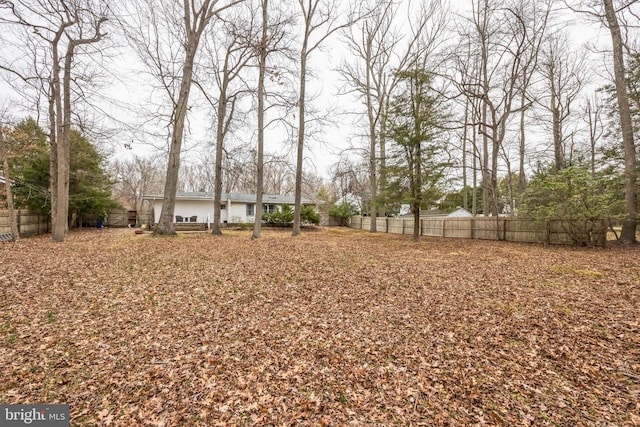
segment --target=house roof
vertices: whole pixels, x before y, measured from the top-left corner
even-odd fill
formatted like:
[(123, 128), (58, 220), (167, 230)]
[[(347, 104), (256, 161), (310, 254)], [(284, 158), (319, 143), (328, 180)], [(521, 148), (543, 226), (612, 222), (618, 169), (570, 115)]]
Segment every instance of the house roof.
[[(433, 210), (425, 211), (421, 211), (420, 216), (422, 218), (448, 218), (467, 217), (471, 217), (474, 215), (466, 209), (462, 208), (457, 208), (456, 210), (450, 211)], [(409, 213), (407, 214), (399, 215), (399, 217), (406, 218), (412, 218), (413, 214)]]
[[(221, 193), (221, 199), (223, 202), (227, 201), (239, 203), (256, 203), (256, 194), (238, 193), (231, 193)], [(214, 192), (178, 192), (176, 195), (176, 200), (214, 200)], [(294, 204), (296, 199), (292, 196), (274, 195), (263, 194), (263, 204)], [(148, 200), (154, 200), (163, 199), (164, 195), (162, 194), (155, 195), (143, 195), (143, 199)], [(303, 198), (301, 201), (304, 205), (316, 204), (313, 200)]]

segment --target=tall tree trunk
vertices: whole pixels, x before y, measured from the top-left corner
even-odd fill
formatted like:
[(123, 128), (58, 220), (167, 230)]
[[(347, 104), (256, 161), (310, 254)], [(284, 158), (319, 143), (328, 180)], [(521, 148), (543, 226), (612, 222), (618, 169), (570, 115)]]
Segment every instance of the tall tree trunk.
[(5, 191), (7, 208), (9, 217), (9, 221), (10, 229), (13, 241), (17, 241), (19, 238), (19, 230), (16, 218), (13, 200), (12, 190), (10, 182), (10, 178), (8, 158), (8, 153), (1, 153), (3, 160), (3, 167), (5, 183)]
[[(190, 27), (190, 16), (185, 16), (186, 44), (186, 51), (178, 99), (174, 111), (174, 121), (168, 159), (161, 215), (153, 235), (175, 235), (173, 220), (175, 211), (175, 204), (180, 165), (181, 148), (183, 139), (184, 129), (193, 74), (193, 66), (203, 25), (199, 32)], [(189, 8), (185, 0), (185, 14)], [(203, 11), (209, 8), (202, 5)]]
[[(49, 171), (50, 181), (49, 185), (50, 191), (50, 202), (51, 210), (50, 210), (52, 229), (52, 235), (57, 234), (53, 232), (53, 228), (56, 223), (57, 197), (57, 178), (58, 174), (57, 157), (57, 136), (56, 113), (56, 91), (53, 77), (50, 82), (49, 109), (49, 124), (50, 160)], [(56, 241), (55, 236), (52, 240)]]
[[(525, 120), (525, 114), (526, 110), (523, 108), (520, 113), (520, 133), (519, 156), (519, 168), (518, 187), (518, 191), (521, 195), (525, 191), (526, 187), (525, 165), (526, 143)], [(524, 105), (526, 101), (526, 92), (523, 90), (521, 94), (521, 105)]]
[[(483, 141), (482, 176), (483, 200), (483, 215), (488, 217), (490, 209), (489, 199), (491, 186), (491, 177), (489, 171), (489, 151), (487, 129), (487, 121), (488, 107), (486, 99), (489, 97), (490, 90), (488, 64), (489, 51), (487, 45), (489, 36), (486, 32), (486, 28), (480, 35), (481, 39), (481, 74), (480, 78), (482, 82), (482, 98), (480, 102), (482, 103), (481, 130)], [(486, 27), (488, 20), (489, 0), (484, 0), (482, 8), (483, 18), (483, 27)], [(480, 2), (477, 6), (480, 7)]]
[(585, 113), (587, 117), (587, 122), (589, 133), (590, 155), (590, 170), (593, 178), (596, 174), (596, 146), (601, 132), (598, 127), (600, 112), (594, 97), (593, 107), (592, 104), (592, 100), (588, 99), (586, 104)]
[[(423, 186), (422, 173), (422, 147), (421, 142), (417, 142), (415, 149), (416, 150), (415, 157), (415, 183), (414, 192), (415, 190), (414, 199), (414, 216), (413, 239), (414, 243), (420, 241), (420, 212), (423, 199), (422, 184)], [(421, 131), (419, 120), (416, 120), (414, 133), (419, 136)]]
[[(377, 160), (377, 164), (379, 171), (379, 179), (376, 180), (376, 186), (374, 196), (377, 196), (380, 188), (385, 188), (388, 184), (386, 165), (386, 137), (387, 117), (388, 105), (386, 105), (379, 119), (380, 123), (378, 133), (379, 157)], [(376, 214), (386, 214), (386, 212), (379, 212), (376, 208)]]
[(252, 238), (257, 240), (261, 235), (264, 174), (263, 168), (264, 164), (264, 106), (265, 90), (264, 85), (266, 65), (267, 47), (267, 14), (268, 0), (262, 0), (262, 33), (260, 49), (259, 61), (258, 100), (258, 133), (257, 138), (258, 140), (256, 170), (257, 174), (256, 197), (256, 218)]
[(300, 81), (298, 107), (299, 122), (298, 129), (296, 167), (295, 188), (295, 205), (293, 231), (291, 235), (298, 236), (301, 232), (301, 212), (302, 184), (303, 152), (304, 148), (305, 128), (305, 106), (306, 74), (307, 56), (308, 34), (305, 35), (300, 55)]
[(483, 215), (488, 217), (490, 211), (489, 206), (490, 196), (489, 188), (490, 190), (489, 158), (489, 151), (487, 131), (487, 104), (482, 100), (482, 117), (481, 121), (482, 135), (482, 145), (483, 149), (481, 165), (482, 175), (483, 205)]
[(66, 210), (67, 206), (60, 200), (69, 201), (64, 199), (64, 183), (60, 181), (63, 174), (60, 169), (64, 168), (66, 163), (68, 168), (68, 162), (64, 162), (63, 120), (62, 93), (60, 81), (60, 62), (57, 46), (55, 42), (53, 52), (52, 77), (53, 85), (52, 96), (54, 97), (55, 111), (54, 129), (50, 130), (55, 133), (55, 153), (51, 154), (55, 156), (55, 175), (51, 175), (52, 187), (54, 186), (55, 204), (52, 204), (52, 238), (54, 242), (63, 242), (67, 226)]
[(467, 140), (468, 136), (469, 116), (469, 102), (468, 97), (465, 102), (465, 108), (463, 128), (462, 143), (462, 162), (463, 198), (463, 208), (468, 210), (468, 195), (467, 160)]
[(478, 181), (477, 172), (478, 166), (477, 143), (477, 133), (474, 128), (472, 136), (473, 154), (473, 165), (472, 188), (472, 214), (474, 217), (477, 216), (478, 204), (478, 194), (477, 179)]
[(621, 31), (615, 11), (612, 0), (604, 0), (605, 13), (612, 39), (615, 82), (622, 134), (624, 154), (624, 164), (626, 217), (622, 225), (621, 240), (625, 243), (636, 243), (637, 206), (636, 178), (636, 152), (635, 148), (629, 98), (626, 80)]
[(53, 208), (55, 215), (54, 217), (55, 221), (52, 225), (53, 230), (53, 240), (56, 242), (63, 242), (65, 234), (68, 230), (69, 179), (69, 173), (70, 161), (69, 157), (70, 149), (70, 104), (71, 62), (73, 58), (73, 53), (68, 51), (65, 57), (64, 72), (62, 88), (60, 86), (59, 67), (54, 64), (54, 69), (57, 69), (57, 75), (54, 79), (54, 84), (56, 88), (56, 173), (55, 181), (56, 189), (56, 204)]
[(497, 180), (498, 167), (499, 151), (501, 147), (502, 135), (504, 135), (504, 130), (501, 126), (496, 116), (496, 111), (492, 107), (491, 112), (491, 169), (489, 174), (490, 178), (490, 184), (489, 193), (491, 197), (490, 204), (491, 213), (494, 218), (498, 218), (499, 211), (498, 206), (498, 178)]
[(366, 102), (369, 131), (369, 164), (370, 190), (371, 196), (369, 213), (371, 217), (370, 230), (372, 233), (377, 231), (377, 208), (376, 197), (378, 189), (376, 153), (377, 148), (376, 139), (376, 119), (374, 109), (372, 93), (372, 53), (373, 33), (367, 35), (366, 46), (366, 89)]
[(490, 183), (491, 205), (491, 212), (493, 216), (497, 218), (499, 214), (498, 203), (498, 181), (497, 177), (498, 171), (498, 161), (500, 145), (496, 136), (495, 125), (492, 131), (492, 151), (491, 162)]
[(223, 72), (223, 81), (221, 87), (218, 103), (217, 114), (216, 139), (215, 171), (214, 186), (214, 217), (212, 229), (212, 235), (222, 235), (221, 226), (221, 207), (222, 185), (222, 156), (224, 141), (224, 127), (227, 105), (227, 96), (228, 73), (226, 61)]
[[(75, 10), (72, 19), (61, 24), (52, 42), (52, 76), (51, 95), (54, 99), (55, 108), (55, 144), (52, 140), (52, 151), (55, 145), (56, 162), (50, 162), (50, 172), (56, 172), (52, 177), (52, 187), (55, 186), (55, 204), (52, 203), (53, 220), (52, 227), (52, 237), (55, 242), (63, 242), (69, 226), (69, 195), (70, 161), (71, 107), (71, 72), (76, 48), (80, 46), (99, 42), (103, 36), (100, 32), (101, 25), (108, 19), (103, 16), (92, 15), (95, 20), (90, 24), (94, 26), (95, 33), (93, 37), (87, 38), (82, 37), (75, 39), (68, 34), (65, 35), (69, 38), (63, 64), (64, 72), (61, 89), (60, 84), (60, 68), (58, 44), (65, 33), (66, 28), (78, 24), (80, 20), (78, 10)], [(50, 120), (54, 110), (50, 102), (49, 106)]]
[(69, 229), (69, 191), (70, 169), (70, 145), (71, 123), (71, 70), (76, 44), (72, 39), (67, 47), (64, 62), (63, 92), (62, 96), (63, 100), (62, 123), (62, 140), (58, 142), (58, 197), (59, 211), (58, 224), (60, 227), (63, 220), (65, 234)]
[(554, 151), (554, 160), (555, 164), (554, 166), (556, 173), (566, 168), (566, 163), (563, 144), (561, 112), (557, 97), (557, 90), (555, 87), (555, 80), (554, 69), (550, 70), (551, 82), (551, 86), (550, 108), (552, 115), (552, 128)]

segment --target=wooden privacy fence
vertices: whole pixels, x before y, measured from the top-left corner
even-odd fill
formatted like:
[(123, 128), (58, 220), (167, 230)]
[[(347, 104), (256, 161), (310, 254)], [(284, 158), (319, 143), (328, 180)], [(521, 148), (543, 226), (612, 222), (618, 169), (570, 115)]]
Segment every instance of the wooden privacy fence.
[(139, 211), (117, 208), (109, 211), (106, 222), (106, 225), (110, 227), (125, 227), (146, 224), (153, 224), (153, 210), (143, 210)]
[[(24, 237), (47, 233), (51, 230), (50, 216), (37, 213), (27, 210), (15, 210), (15, 214), (20, 236)], [(114, 209), (108, 213), (106, 225), (112, 227), (127, 227), (131, 221), (130, 211), (122, 209)], [(8, 210), (4, 209), (0, 209), (0, 235), (9, 234), (11, 233)], [(151, 224), (153, 220), (153, 213), (149, 211), (143, 211), (138, 213), (137, 217), (134, 216), (133, 223), (144, 224)], [(98, 220), (93, 216), (82, 219), (87, 221), (89, 226), (93, 227)]]
[[(539, 243), (569, 245), (589, 245), (606, 246), (606, 224), (604, 220), (581, 221), (557, 220), (541, 221), (498, 217), (448, 218), (420, 218), (420, 235), (425, 236), (452, 238), (494, 240), (529, 243)], [(392, 218), (382, 217), (376, 219), (377, 231), (396, 234), (413, 234), (414, 219), (410, 218)], [(351, 228), (370, 230), (371, 217), (353, 216), (350, 223)]]
[[(48, 215), (41, 214), (32, 212), (28, 210), (14, 210), (19, 232), (21, 237), (36, 235), (46, 233), (50, 231), (50, 223)], [(0, 210), (0, 234), (11, 233), (9, 222), (9, 215), (8, 210)]]

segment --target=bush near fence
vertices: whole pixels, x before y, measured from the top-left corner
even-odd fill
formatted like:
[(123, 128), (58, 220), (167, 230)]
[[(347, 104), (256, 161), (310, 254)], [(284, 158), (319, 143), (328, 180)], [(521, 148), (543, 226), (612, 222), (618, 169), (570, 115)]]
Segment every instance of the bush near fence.
[[(24, 237), (47, 233), (50, 231), (50, 223), (48, 215), (41, 214), (32, 212), (28, 210), (14, 210), (20, 236), (20, 237)], [(0, 210), (0, 234), (11, 233), (9, 222), (9, 215), (8, 210)]]
[[(566, 220), (559, 220), (541, 221), (510, 218), (476, 217), (472, 218), (421, 218), (420, 230), (422, 236), (454, 238), (509, 241), (514, 242), (571, 245), (587, 245), (606, 246), (606, 224), (604, 220), (585, 222)], [(376, 219), (377, 232), (399, 234), (413, 234), (414, 220), (409, 218), (395, 218), (381, 217)], [(351, 228), (370, 230), (371, 217), (353, 216), (350, 223)]]

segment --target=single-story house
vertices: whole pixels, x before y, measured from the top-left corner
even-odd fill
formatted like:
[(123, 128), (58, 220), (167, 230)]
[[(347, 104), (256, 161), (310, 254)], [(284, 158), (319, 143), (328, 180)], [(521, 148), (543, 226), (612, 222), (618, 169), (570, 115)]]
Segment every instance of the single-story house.
[[(179, 223), (185, 222), (204, 223), (209, 224), (213, 222), (214, 214), (214, 192), (177, 192), (174, 213), (174, 222)], [(221, 196), (221, 223), (254, 223), (256, 218), (256, 194), (224, 193)], [(294, 196), (268, 195), (264, 194), (263, 199), (262, 213), (271, 213), (284, 204), (294, 206)], [(159, 223), (164, 195), (158, 195), (143, 195), (143, 199), (151, 204), (153, 212), (154, 223)], [(302, 206), (315, 206), (315, 202), (311, 200), (302, 198)]]

